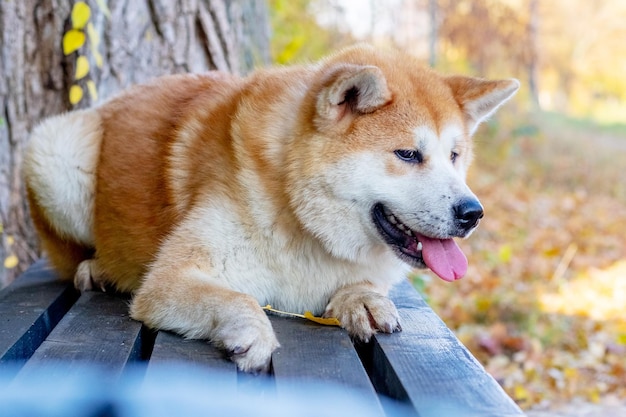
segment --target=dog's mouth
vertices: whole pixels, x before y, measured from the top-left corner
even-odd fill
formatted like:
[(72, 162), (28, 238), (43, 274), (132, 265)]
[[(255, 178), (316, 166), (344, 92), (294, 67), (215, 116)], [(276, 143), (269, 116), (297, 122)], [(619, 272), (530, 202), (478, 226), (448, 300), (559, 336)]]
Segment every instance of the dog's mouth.
[(373, 220), (383, 238), (392, 248), (398, 257), (412, 266), (418, 268), (428, 267), (443, 280), (453, 281), (464, 276), (468, 267), (467, 259), (452, 238), (443, 239), (428, 237), (417, 232), (403, 223), (385, 206), (381, 203), (377, 203), (373, 208), (372, 213)]

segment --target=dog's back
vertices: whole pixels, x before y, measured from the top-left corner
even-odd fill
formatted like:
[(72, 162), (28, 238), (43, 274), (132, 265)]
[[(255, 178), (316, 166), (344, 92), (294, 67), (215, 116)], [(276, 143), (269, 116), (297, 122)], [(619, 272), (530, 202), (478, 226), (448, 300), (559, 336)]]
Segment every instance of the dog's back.
[[(41, 237), (42, 247), (63, 279), (73, 279), (80, 262), (91, 258), (97, 246), (103, 261), (109, 260), (110, 278), (116, 279), (118, 288), (125, 290), (133, 289), (156, 251), (160, 240), (169, 230), (173, 221), (185, 207), (171, 195), (171, 189), (163, 174), (167, 171), (165, 154), (171, 153), (169, 146), (178, 126), (195, 99), (202, 95), (233, 94), (237, 89), (237, 78), (225, 74), (211, 73), (206, 75), (174, 75), (160, 78), (150, 83), (134, 87), (95, 108), (67, 113), (46, 119), (33, 130), (24, 157), (24, 174), (32, 217)], [(100, 218), (96, 222), (96, 205)], [(114, 253), (106, 253), (109, 247)]]

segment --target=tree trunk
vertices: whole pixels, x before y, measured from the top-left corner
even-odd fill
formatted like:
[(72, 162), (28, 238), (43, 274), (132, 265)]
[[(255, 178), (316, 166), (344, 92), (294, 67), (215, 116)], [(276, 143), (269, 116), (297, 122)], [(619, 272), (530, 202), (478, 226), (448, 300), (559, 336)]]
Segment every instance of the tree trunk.
[(538, 47), (539, 49), (538, 40), (539, 14), (539, 0), (529, 0), (529, 15), (528, 34), (530, 54), (527, 66), (528, 76), (528, 86), (532, 103), (536, 109), (540, 109), (538, 78)]
[[(76, 108), (83, 108), (103, 100), (125, 87), (160, 75), (183, 72), (199, 72), (214, 69), (244, 74), (257, 65), (269, 64), (269, 26), (265, 2), (248, 0), (88, 0), (90, 12), (87, 25), (72, 23), (71, 14), (76, 2), (71, 0), (24, 0), (10, 2), (0, 1), (0, 287), (9, 282), (39, 256), (37, 241), (29, 216), (21, 176), (22, 153), (30, 131), (38, 121), (46, 117)], [(63, 44), (64, 34), (73, 29), (84, 34), (86, 41), (75, 51), (64, 55)], [(77, 68), (84, 73), (85, 66), (77, 65), (79, 58), (89, 66), (86, 76), (77, 76)], [(72, 87), (82, 92), (82, 98), (69, 100)]]
[(439, 34), (439, 24), (438, 20), (439, 18), (439, 14), (438, 10), (439, 8), (437, 0), (429, 0), (428, 4), (429, 24), (430, 24), (428, 40), (429, 49), (429, 66), (433, 68), (436, 66), (437, 60), (437, 45)]

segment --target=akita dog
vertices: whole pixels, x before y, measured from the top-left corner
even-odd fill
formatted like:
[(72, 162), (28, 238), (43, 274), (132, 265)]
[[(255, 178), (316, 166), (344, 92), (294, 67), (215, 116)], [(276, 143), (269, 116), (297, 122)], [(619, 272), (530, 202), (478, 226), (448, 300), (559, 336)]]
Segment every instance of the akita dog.
[(397, 309), (386, 296), (390, 287), (404, 278), (411, 267), (427, 267), (444, 280), (453, 281), (466, 274), (467, 260), (453, 239), (469, 236), (483, 215), (483, 208), (464, 181), (472, 156), (472, 136), (478, 125), (518, 90), (518, 81), (440, 75), (404, 53), (356, 45), (311, 65), (260, 70), (244, 78), (222, 73), (166, 76), (130, 89), (92, 109), (77, 111), (47, 119), (33, 131), (24, 162), (30, 209), (44, 249), (59, 274), (83, 290), (109, 285), (133, 293), (131, 316), (152, 328), (171, 330), (190, 338), (206, 338), (227, 352), (243, 371), (265, 371), (279, 342), (261, 305), (269, 304), (283, 311), (315, 313), (336, 317), (353, 337), (366, 341), (376, 332), (400, 331)]

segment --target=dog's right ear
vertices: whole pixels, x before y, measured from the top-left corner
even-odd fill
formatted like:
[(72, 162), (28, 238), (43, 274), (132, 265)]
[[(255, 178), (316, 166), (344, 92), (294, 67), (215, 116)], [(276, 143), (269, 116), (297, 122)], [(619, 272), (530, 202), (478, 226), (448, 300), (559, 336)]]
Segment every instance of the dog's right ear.
[(329, 123), (338, 123), (346, 118), (361, 114), (370, 113), (383, 106), (391, 100), (391, 94), (387, 86), (386, 80), (381, 70), (375, 66), (370, 66), (346, 64), (341, 64), (331, 69), (317, 97), (316, 108), (318, 123), (324, 124)]

